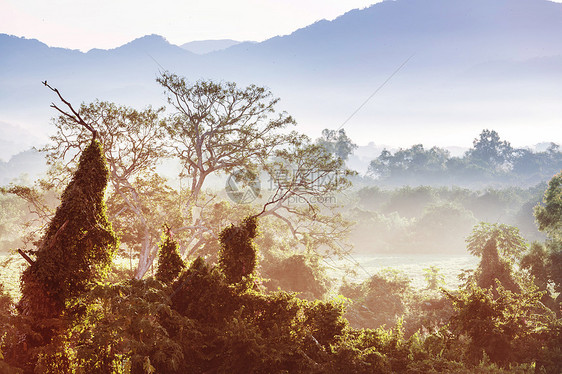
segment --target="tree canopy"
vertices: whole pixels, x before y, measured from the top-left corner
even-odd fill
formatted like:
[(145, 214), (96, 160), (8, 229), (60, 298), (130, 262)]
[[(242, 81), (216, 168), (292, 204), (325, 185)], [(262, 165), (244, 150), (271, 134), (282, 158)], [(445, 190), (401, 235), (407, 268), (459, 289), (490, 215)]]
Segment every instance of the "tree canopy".
[(452, 185), (479, 186), (491, 183), (500, 183), (510, 185), (533, 185), (549, 179), (562, 168), (562, 155), (559, 145), (551, 143), (545, 151), (535, 151), (525, 148), (513, 148), (509, 142), (501, 139), (498, 133), (493, 130), (483, 129), (478, 138), (474, 139), (472, 147), (461, 157), (451, 155), (448, 150), (436, 146), (426, 150), (421, 143), (405, 149), (401, 148), (394, 152), (384, 149), (379, 156), (370, 162), (367, 174), (378, 182), (393, 185), (399, 184), (420, 185), (424, 184), (435, 185), (447, 184)]

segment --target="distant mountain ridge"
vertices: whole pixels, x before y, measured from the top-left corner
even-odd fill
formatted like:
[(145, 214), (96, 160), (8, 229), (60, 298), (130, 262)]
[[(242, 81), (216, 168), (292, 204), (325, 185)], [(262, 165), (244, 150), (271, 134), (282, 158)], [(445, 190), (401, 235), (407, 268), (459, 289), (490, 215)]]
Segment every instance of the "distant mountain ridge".
[[(519, 146), (551, 141), (562, 143), (561, 121), (562, 81), (562, 5), (545, 0), (398, 0), (379, 3), (365, 9), (351, 11), (331, 21), (320, 21), (285, 36), (275, 37), (260, 43), (237, 43), (223, 49), (197, 54), (170, 43), (160, 35), (148, 35), (111, 50), (94, 49), (87, 52), (49, 47), (39, 41), (0, 34), (0, 123), (10, 124), (0, 130), (3, 144), (11, 143), (16, 148), (10, 126), (19, 126), (37, 139), (45, 139), (52, 129), (47, 120), (55, 114), (48, 106), (56, 98), (39, 83), (46, 79), (75, 103), (100, 99), (138, 107), (164, 105), (163, 89), (154, 81), (159, 71), (168, 70), (187, 77), (191, 81), (207, 79), (236, 81), (240, 86), (252, 83), (267, 86), (281, 99), (279, 109), (286, 110), (298, 120), (300, 130), (317, 138), (323, 128), (338, 128), (372, 93), (377, 92), (345, 125), (346, 133), (359, 144), (371, 142), (405, 148), (415, 144), (465, 147), (484, 128), (494, 128), (504, 138)], [(396, 71), (410, 57), (408, 63)]]
[(242, 42), (230, 39), (222, 39), (218, 40), (204, 40), (194, 41), (182, 44), (180, 47), (191, 52), (198, 54), (205, 54), (216, 51), (226, 49), (235, 45), (242, 43)]

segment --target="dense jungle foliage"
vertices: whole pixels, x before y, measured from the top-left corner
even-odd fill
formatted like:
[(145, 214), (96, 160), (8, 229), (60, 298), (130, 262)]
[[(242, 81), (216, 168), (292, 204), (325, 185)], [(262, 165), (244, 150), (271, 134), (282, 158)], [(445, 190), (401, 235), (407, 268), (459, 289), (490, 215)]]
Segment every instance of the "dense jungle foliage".
[[(468, 231), (462, 248), (480, 259), (477, 268), (458, 275), (462, 282), (458, 289), (445, 289), (440, 268), (426, 268), (424, 289), (413, 288), (408, 275), (388, 268), (359, 283), (335, 283), (326, 276), (325, 259), (349, 254), (341, 239), (356, 233), (338, 206), (316, 206), (311, 202), (326, 193), (339, 194), (349, 186), (344, 160), (353, 147), (327, 147), (325, 143), (349, 142), (344, 133), (327, 132), (315, 144), (295, 133), (281, 142), (274, 136), (266, 139), (270, 147), (266, 152), (251, 141), (260, 133), (245, 120), (248, 149), (225, 148), (222, 163), (215, 164), (220, 153), (198, 148), (185, 158), (184, 173), (191, 173), (191, 188), (175, 192), (154, 173), (155, 161), (164, 153), (157, 111), (135, 112), (101, 102), (80, 108), (83, 117), (97, 113), (125, 127), (151, 122), (142, 139), (156, 127), (151, 151), (134, 156), (140, 145), (116, 158), (121, 146), (109, 151), (118, 134), (77, 132), (79, 151), (73, 164), (55, 166), (64, 188), (59, 201), (49, 202), (47, 192), (56, 189), (57, 177), (32, 188), (14, 185), (3, 188), (3, 203), (15, 212), (31, 206), (48, 224), (26, 239), (31, 248), (9, 255), (2, 263), (3, 272), (23, 268), (18, 291), (0, 283), (0, 373), (468, 373), (537, 373), (558, 374), (562, 372), (562, 171), (554, 175), (546, 185), (528, 189), (474, 191), (456, 188), (405, 187), (391, 191), (370, 187), (356, 191), (353, 209), (346, 209), (382, 248), (387, 231), (402, 239), (386, 243), (390, 250), (394, 244), (424, 246), (452, 233), (457, 225)], [(184, 107), (196, 102), (206, 109), (208, 102), (197, 102), (198, 94), (219, 99), (246, 97), (256, 111), (239, 118), (262, 120), (269, 107), (261, 101), (269, 95), (253, 86), (239, 92), (233, 84), (224, 87), (204, 82), (192, 87), (176, 76), (164, 74), (160, 81), (177, 101), (179, 111), (166, 126), (168, 133), (182, 139), (184, 148), (202, 134), (225, 141), (241, 135), (228, 120), (221, 130), (212, 123), (221, 113), (219, 109), (203, 121)], [(248, 185), (258, 161), (269, 154), (274, 161), (262, 166), (275, 179), (273, 194), (267, 201), (254, 204), (231, 204), (201, 189), (207, 172), (224, 164), (228, 173), (243, 158), (248, 171), (234, 184)], [(499, 209), (514, 222), (479, 223)], [(293, 121), (283, 114), (268, 122), (271, 132)], [(318, 175), (318, 166), (343, 174), (336, 184), (331, 173)], [(306, 198), (303, 206), (291, 206), (290, 197)], [(190, 209), (186, 212), (178, 208), (174, 199), (181, 199)], [(193, 122), (201, 126), (199, 132), (181, 125)], [(72, 128), (65, 118), (59, 129)], [(526, 227), (536, 218), (537, 230)], [(525, 231), (515, 227), (518, 222), (525, 223)], [(291, 174), (297, 164), (299, 173)]]

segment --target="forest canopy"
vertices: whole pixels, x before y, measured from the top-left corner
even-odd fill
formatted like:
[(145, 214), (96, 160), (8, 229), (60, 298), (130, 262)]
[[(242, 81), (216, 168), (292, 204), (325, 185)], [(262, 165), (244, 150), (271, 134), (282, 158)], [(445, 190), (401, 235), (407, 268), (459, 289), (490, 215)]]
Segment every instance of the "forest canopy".
[[(562, 262), (562, 171), (553, 174), (548, 183), (533, 190), (487, 191), (483, 194), (459, 188), (405, 187), (392, 191), (370, 186), (357, 191), (354, 209), (346, 196), (357, 176), (344, 163), (355, 147), (344, 131), (325, 131), (317, 141), (291, 130), (295, 119), (276, 109), (278, 102), (265, 88), (207, 81), (192, 82), (166, 71), (157, 79), (166, 91), (171, 108), (139, 110), (99, 101), (75, 108), (50, 86), (65, 106), (52, 105), (61, 115), (53, 122), (58, 131), (46, 149), (51, 167), (49, 175), (32, 187), (13, 185), (1, 188), (4, 196), (18, 197), (35, 211), (25, 233), (27, 245), (1, 263), (5, 270), (20, 256), (24, 268), (17, 292), (7, 292), (0, 283), (0, 373), (382, 373), (560, 373), (562, 369)], [(403, 223), (398, 242), (387, 242), (391, 251), (403, 246), (428, 244), (460, 227), (467, 232), (462, 247), (479, 260), (476, 268), (459, 274), (460, 286), (446, 287), (439, 268), (425, 268), (426, 288), (414, 288), (408, 275), (388, 268), (358, 282), (329, 279), (325, 265), (335, 258), (349, 257), (355, 221), (370, 231), (370, 241), (397, 228), (391, 220)], [(518, 170), (513, 148), (493, 132), (485, 131), (464, 158), (482, 170)], [(437, 172), (451, 160), (446, 152), (415, 147), (397, 154), (408, 173)], [(519, 229), (512, 224), (479, 222), (494, 201), (517, 218), (523, 209), (537, 222), (537, 240), (529, 244)], [(230, 199), (206, 187), (214, 172), (229, 176), (229, 190), (249, 193), (252, 201)], [(160, 161), (170, 158), (178, 160), (185, 185), (175, 188), (156, 171)], [(400, 162), (384, 151), (378, 160), (391, 172)], [(255, 181), (263, 173), (271, 182), (265, 190)], [(547, 152), (555, 159), (560, 152), (553, 146)]]
[(366, 175), (373, 177), (380, 183), (387, 185), (446, 185), (469, 186), (484, 186), (491, 183), (507, 185), (532, 186), (549, 179), (562, 168), (562, 152), (559, 144), (551, 143), (542, 151), (534, 152), (526, 148), (514, 148), (507, 140), (502, 140), (497, 132), (493, 130), (484, 129), (473, 141), (473, 146), (460, 157), (453, 157), (447, 149), (435, 147), (426, 150), (421, 143), (405, 149), (400, 149), (394, 152), (384, 149), (379, 156), (371, 161)]

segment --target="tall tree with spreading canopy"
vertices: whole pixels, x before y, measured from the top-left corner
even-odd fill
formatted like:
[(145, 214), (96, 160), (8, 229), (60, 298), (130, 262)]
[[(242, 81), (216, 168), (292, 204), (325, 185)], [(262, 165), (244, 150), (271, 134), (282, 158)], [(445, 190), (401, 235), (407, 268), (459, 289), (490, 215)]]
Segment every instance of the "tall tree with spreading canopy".
[(190, 179), (190, 194), (187, 203), (189, 207), (196, 206), (206, 178), (213, 173), (227, 173), (237, 169), (257, 170), (258, 166), (271, 156), (275, 148), (288, 142), (288, 137), (278, 132), (295, 123), (294, 119), (284, 112), (276, 113), (275, 107), (280, 100), (264, 88), (253, 85), (240, 89), (234, 82), (218, 83), (210, 81), (201, 81), (191, 84), (185, 78), (164, 71), (157, 80), (166, 90), (168, 101), (176, 110), (166, 125), (171, 138), (175, 154), (183, 164), (183, 176)]
[[(343, 161), (306, 137), (283, 130), (295, 123), (289, 115), (277, 112), (275, 108), (279, 100), (264, 88), (251, 85), (241, 89), (233, 83), (215, 83), (211, 81), (201, 81), (191, 84), (181, 77), (165, 72), (157, 80), (166, 89), (168, 100), (176, 112), (164, 121), (160, 117), (161, 109), (140, 111), (106, 102), (97, 102), (81, 106), (79, 114), (90, 123), (95, 123), (104, 145), (109, 166), (112, 193), (108, 201), (112, 220), (117, 226), (127, 247), (140, 252), (135, 277), (140, 279), (150, 267), (157, 253), (158, 229), (163, 221), (170, 222), (173, 233), (192, 238), (181, 242), (181, 253), (194, 254), (210, 240), (218, 241), (219, 230), (212, 230), (206, 211), (216, 197), (203, 191), (207, 178), (212, 174), (244, 170), (246, 177), (259, 175), (260, 168), (270, 174), (274, 189), (282, 185), (283, 193), (276, 189), (262, 214), (279, 218), (288, 225), (296, 238), (312, 241), (333, 242), (326, 237), (327, 232), (343, 237), (351, 224), (342, 221), (341, 215), (319, 214), (318, 204), (305, 204), (301, 207), (284, 209), (286, 214), (278, 214), (291, 197), (307, 203), (328, 193), (340, 191), (350, 185), (340, 173), (336, 183), (324, 181), (337, 175), (338, 170), (343, 170)], [(74, 119), (64, 114), (56, 122), (58, 132), (52, 145), (46, 148), (51, 164), (85, 147), (86, 129), (73, 127)], [(165, 182), (155, 177), (155, 165), (166, 156), (176, 156), (184, 167), (179, 178), (189, 178), (189, 188), (176, 194), (168, 189), (156, 205), (147, 198), (154, 191), (167, 190)], [(275, 162), (281, 158), (285, 169), (295, 170), (296, 179), (286, 188), (287, 184), (279, 183), (280, 169)], [(177, 203), (166, 200), (164, 195), (177, 198)], [(174, 218), (166, 217), (166, 213), (173, 213)]]
[(474, 139), (472, 148), (465, 155), (474, 163), (483, 167), (488, 167), (494, 170), (498, 170), (502, 168), (509, 167), (513, 157), (513, 149), (509, 142), (500, 140), (500, 136), (496, 131), (484, 129), (481, 133), (478, 138)]
[[(321, 145), (312, 143), (308, 137), (281, 131), (296, 123), (286, 112), (277, 113), (275, 109), (279, 99), (273, 98), (271, 93), (264, 88), (253, 85), (240, 89), (235, 83), (217, 83), (210, 81), (201, 81), (191, 84), (184, 78), (165, 72), (157, 80), (166, 90), (168, 101), (176, 110), (166, 125), (176, 155), (183, 164), (183, 176), (191, 181), (186, 205), (188, 209), (204, 207), (208, 203), (200, 200), (205, 181), (212, 173), (227, 173), (242, 169), (246, 172), (237, 174), (249, 178), (257, 176), (260, 168), (269, 175), (272, 188), (272, 193), (259, 216), (274, 216), (288, 225), (295, 236), (300, 236), (296, 231), (301, 230), (300, 239), (324, 237), (324, 242), (330, 242), (324, 234), (330, 232), (342, 236), (348, 229), (349, 224), (340, 225), (343, 221), (340, 216), (320, 215), (317, 207), (309, 202), (314, 198), (318, 200), (328, 192), (340, 191), (349, 186), (348, 171), (340, 172), (344, 169), (342, 159), (334, 156)], [(209, 226), (202, 213), (198, 220), (188, 227), (192, 236), (199, 236), (202, 231), (209, 232)], [(289, 207), (287, 203), (292, 198), (302, 200), (303, 207)], [(198, 248), (190, 248), (190, 253), (195, 253)], [(210, 233), (216, 241), (217, 233)], [(194, 245), (204, 245), (200, 240)], [(287, 214), (280, 214), (282, 209)]]

